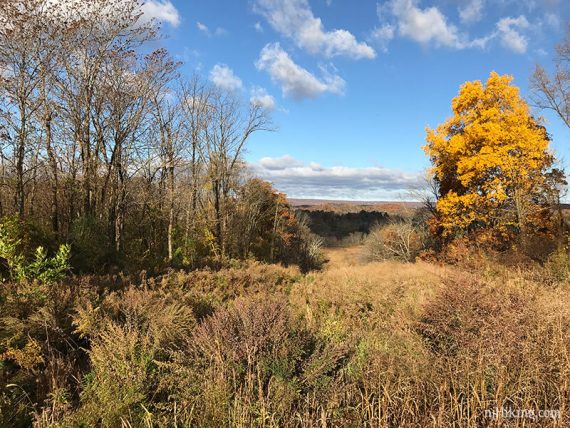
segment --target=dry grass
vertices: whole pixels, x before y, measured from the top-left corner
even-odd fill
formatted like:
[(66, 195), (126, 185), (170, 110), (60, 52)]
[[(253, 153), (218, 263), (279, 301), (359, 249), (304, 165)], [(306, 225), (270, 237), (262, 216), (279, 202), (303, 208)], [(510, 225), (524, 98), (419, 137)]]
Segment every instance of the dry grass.
[(350, 247), (329, 247), (324, 249), (325, 256), (328, 261), (325, 267), (326, 270), (333, 269), (344, 266), (361, 266), (366, 264), (366, 261), (362, 251), (363, 246), (354, 246)]
[[(330, 262), (324, 271), (302, 276), (297, 270), (255, 263), (216, 272), (173, 273), (161, 278), (144, 280), (135, 288), (115, 280), (112, 292), (79, 287), (76, 311), (66, 310), (75, 321), (75, 333), (88, 351), (83, 362), (51, 359), (42, 346), (32, 353), (30, 347), (21, 349), (21, 357), (37, 355), (50, 367), (74, 374), (80, 382), (74, 387), (64, 381), (30, 408), (38, 426), (85, 426), (310, 427), (348, 426), (393, 427), (570, 426), (570, 378), (570, 283), (536, 280), (547, 275), (546, 269), (517, 270), (489, 264), (477, 271), (427, 263), (404, 264), (395, 262), (363, 263), (358, 258), (359, 249), (335, 249), (328, 252)], [(561, 411), (560, 419), (489, 419), (484, 412), (501, 407), (522, 410), (552, 409)], [(30, 337), (41, 344), (39, 332), (29, 330)], [(41, 374), (42, 364), (32, 367)]]

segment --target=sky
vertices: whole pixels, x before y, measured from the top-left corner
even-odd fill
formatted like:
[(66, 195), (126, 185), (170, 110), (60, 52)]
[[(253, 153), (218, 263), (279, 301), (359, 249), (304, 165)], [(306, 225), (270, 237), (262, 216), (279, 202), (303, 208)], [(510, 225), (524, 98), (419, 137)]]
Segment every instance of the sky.
[[(246, 101), (260, 104), (271, 110), (276, 131), (255, 134), (250, 141), (246, 159), (253, 173), (272, 182), (276, 188), (292, 198), (308, 198), (358, 200), (394, 200), (410, 198), (409, 189), (418, 186), (430, 164), (422, 149), (426, 126), (435, 127), (451, 115), (451, 101), (465, 81), (486, 80), (491, 71), (512, 75), (523, 96), (529, 96), (529, 79), (537, 62), (552, 70), (555, 47), (561, 40), (570, 17), (570, 2), (565, 0), (303, 0), (152, 0), (144, 6), (145, 15), (161, 20), (164, 36), (161, 41), (173, 55), (184, 62), (183, 73), (198, 73), (218, 87), (235, 92)], [(551, 113), (534, 110), (535, 114), (544, 116), (557, 155), (563, 165), (570, 161), (570, 131)]]

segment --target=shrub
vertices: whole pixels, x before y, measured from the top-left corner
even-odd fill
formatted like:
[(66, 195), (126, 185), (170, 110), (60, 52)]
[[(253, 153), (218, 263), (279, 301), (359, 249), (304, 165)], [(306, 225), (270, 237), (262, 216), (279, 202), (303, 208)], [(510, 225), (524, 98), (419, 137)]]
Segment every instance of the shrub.
[(75, 219), (71, 227), (70, 239), (73, 253), (72, 262), (73, 266), (80, 272), (104, 272), (110, 262), (112, 252), (105, 228), (97, 219), (90, 217), (83, 216)]
[(24, 257), (21, 251), (21, 240), (19, 230), (19, 225), (15, 219), (4, 219), (0, 224), (0, 259), (3, 261), (2, 278), (7, 279), (17, 275), (21, 268), (24, 262)]
[(61, 245), (54, 257), (48, 258), (46, 251), (43, 247), (39, 247), (36, 249), (35, 258), (33, 261), (23, 268), (20, 274), (24, 277), (19, 279), (36, 279), (42, 282), (50, 283), (62, 280), (70, 270), (70, 263), (71, 247), (68, 245)]
[(366, 240), (366, 245), (369, 259), (377, 261), (388, 260), (397, 260), (405, 262), (413, 262), (425, 247), (426, 235), (424, 231), (415, 225), (409, 220), (399, 221), (383, 226), (374, 228)]
[(69, 263), (71, 250), (69, 245), (61, 245), (54, 257), (48, 258), (46, 249), (41, 246), (37, 247), (32, 260), (28, 260), (23, 252), (22, 243), (22, 239), (18, 235), (18, 223), (14, 220), (3, 221), (0, 225), (0, 259), (4, 260), (6, 265), (3, 273), (1, 272), (3, 279), (12, 279), (17, 281), (36, 280), (47, 283), (52, 282), (56, 282), (64, 278), (71, 268)]
[[(560, 300), (552, 298), (555, 294), (546, 292), (536, 284), (527, 283), (519, 276), (509, 281), (504, 275), (499, 281), (482, 281), (474, 275), (461, 275), (449, 280), (439, 294), (427, 305), (416, 330), (433, 354), (434, 370), (445, 374), (439, 380), (440, 385), (449, 385), (448, 398), (440, 397), (439, 409), (447, 409), (447, 425), (466, 417), (465, 412), (471, 412), (474, 426), (486, 425), (488, 421), (483, 417), (483, 410), (500, 408), (533, 409), (563, 409), (569, 397), (564, 386), (568, 381), (570, 374), (567, 368), (568, 359), (555, 357), (561, 354), (566, 355), (570, 346), (568, 336), (563, 333), (570, 322), (570, 313), (560, 307)], [(565, 425), (562, 420), (552, 421), (545, 419), (540, 421), (540, 426), (552, 426)], [(524, 426), (524, 419), (513, 425)]]
[(497, 357), (505, 356), (504, 343), (511, 343), (507, 351), (508, 357), (513, 357), (518, 346), (523, 342), (528, 331), (535, 328), (535, 318), (532, 310), (533, 298), (529, 293), (512, 286), (507, 288), (504, 284), (490, 284), (466, 275), (448, 280), (443, 290), (427, 305), (419, 326), (419, 332), (424, 337), (429, 348), (439, 354), (450, 357), (456, 356), (461, 352), (468, 352), (475, 356), (481, 351)]
[(75, 402), (78, 386), (77, 380), (86, 361), (86, 357), (83, 348), (86, 344), (75, 334), (71, 318), (78, 294), (78, 290), (74, 285), (63, 283), (53, 287), (49, 284), (25, 281), (20, 283), (4, 283), (0, 290), (0, 426), (30, 426), (33, 416), (41, 414), (53, 423), (61, 418)]
[(114, 293), (106, 297), (100, 305), (95, 307), (88, 303), (81, 306), (75, 319), (77, 330), (91, 341), (90, 358), (91, 370), (83, 379), (84, 387), (81, 397), (82, 405), (74, 419), (90, 426), (98, 424), (105, 426), (119, 426), (127, 419), (138, 427), (146, 420), (148, 412), (153, 410), (162, 397), (155, 396), (160, 380), (160, 367), (191, 332), (195, 319), (191, 308), (158, 291), (140, 290), (131, 287), (127, 291)]
[[(483, 417), (483, 410), (503, 407), (562, 410), (562, 419), (538, 421), (547, 426), (566, 426), (570, 421), (565, 411), (569, 398), (570, 366), (568, 362), (570, 318), (568, 287), (544, 287), (525, 272), (500, 266), (490, 271), (469, 274), (454, 267), (391, 262), (361, 266), (333, 266), (322, 273), (300, 276), (296, 270), (254, 262), (219, 271), (173, 272), (161, 278), (141, 278), (141, 286), (129, 285), (126, 277), (72, 278), (56, 287), (38, 283), (5, 283), (0, 289), (0, 381), (0, 426), (205, 426), (261, 426), (486, 426), (493, 423)], [(512, 424), (526, 427), (526, 419)]]
[(310, 271), (323, 269), (322, 268), (327, 261), (322, 251), (323, 243), (323, 239), (310, 231), (309, 224), (309, 218), (302, 212), (296, 212), (297, 226), (295, 232), (295, 240), (296, 244), (292, 248), (297, 263), (302, 272), (306, 273)]
[(177, 402), (181, 420), (186, 424), (200, 426), (234, 426), (240, 421), (243, 426), (258, 425), (265, 418), (274, 421), (274, 425), (281, 425), (279, 421), (290, 419), (294, 403), (298, 396), (299, 386), (296, 380), (299, 368), (299, 361), (304, 355), (308, 341), (307, 334), (302, 325), (291, 316), (286, 300), (282, 296), (262, 294), (245, 298), (239, 298), (227, 308), (221, 308), (196, 328), (185, 349), (177, 353), (174, 363), (169, 366), (170, 374), (163, 386)]
[(555, 283), (566, 283), (570, 282), (570, 254), (567, 248), (560, 248), (551, 254), (548, 258), (544, 265), (547, 273), (551, 280)]

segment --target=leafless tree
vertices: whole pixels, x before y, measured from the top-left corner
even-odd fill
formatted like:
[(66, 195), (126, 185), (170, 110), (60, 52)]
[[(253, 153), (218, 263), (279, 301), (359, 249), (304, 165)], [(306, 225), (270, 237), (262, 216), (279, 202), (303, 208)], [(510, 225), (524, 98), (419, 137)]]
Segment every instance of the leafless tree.
[(206, 140), (205, 148), (208, 167), (207, 175), (211, 186), (214, 211), (214, 233), (220, 253), (222, 257), (226, 254), (225, 235), (228, 218), (228, 204), (236, 185), (240, 170), (243, 166), (241, 161), (246, 142), (255, 132), (273, 129), (267, 111), (257, 105), (250, 105), (245, 115), (238, 99), (231, 93), (218, 91), (211, 96), (209, 106), (211, 118), (209, 121), (205, 136)]
[(531, 80), (531, 88), (533, 92), (532, 99), (538, 108), (552, 110), (559, 116), (566, 126), (570, 128), (570, 24), (568, 24), (566, 35), (562, 43), (557, 46), (557, 54), (555, 60), (555, 71), (550, 75), (541, 65), (537, 65)]
[[(244, 155), (247, 143), (255, 132), (272, 129), (269, 113), (259, 105), (250, 103), (237, 94), (220, 90), (197, 76), (185, 81), (179, 74), (179, 64), (162, 48), (146, 54), (149, 42), (158, 36), (156, 23), (141, 19), (141, 3), (136, 0), (24, 0), (3, 2), (0, 12), (0, 193), (0, 214), (14, 214), (49, 226), (60, 241), (74, 241), (78, 247), (92, 248), (94, 239), (99, 239), (111, 259), (133, 250), (143, 258), (157, 257), (174, 264), (177, 250), (192, 241), (206, 240), (217, 259), (246, 255), (257, 236), (265, 208), (252, 200), (256, 194), (241, 191), (246, 181)], [(247, 230), (247, 242), (242, 246), (229, 239), (238, 230)]]

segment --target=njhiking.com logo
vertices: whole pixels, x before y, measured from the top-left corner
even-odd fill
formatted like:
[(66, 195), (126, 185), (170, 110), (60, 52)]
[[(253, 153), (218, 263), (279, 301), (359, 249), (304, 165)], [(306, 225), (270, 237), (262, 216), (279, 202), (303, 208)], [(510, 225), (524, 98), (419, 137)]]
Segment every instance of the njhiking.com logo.
[(484, 412), (484, 418), (494, 420), (503, 419), (526, 419), (534, 421), (542, 419), (551, 419), (553, 420), (560, 419), (561, 415), (560, 410), (550, 409), (518, 409), (502, 407), (501, 408), (487, 409)]

